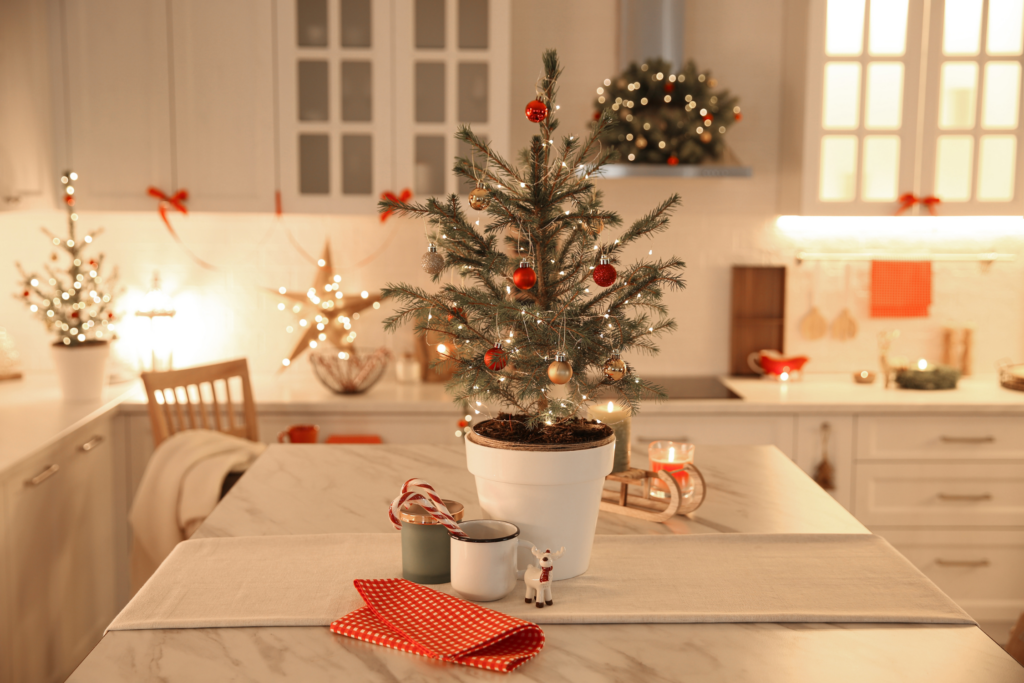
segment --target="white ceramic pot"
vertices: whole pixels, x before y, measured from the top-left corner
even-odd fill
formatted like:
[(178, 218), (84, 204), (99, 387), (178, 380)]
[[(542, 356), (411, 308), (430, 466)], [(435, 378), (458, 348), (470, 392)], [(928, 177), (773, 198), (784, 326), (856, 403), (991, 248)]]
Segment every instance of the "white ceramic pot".
[[(554, 567), (553, 580), (564, 580), (583, 574), (589, 565), (604, 479), (612, 470), (615, 440), (577, 450), (534, 451), (497, 448), (474, 442), (475, 432), (465, 438), (468, 470), (475, 476), (479, 501), (486, 517), (511, 522), (521, 529), (522, 537), (529, 540), (541, 550), (565, 547), (566, 551)], [(520, 549), (519, 566), (524, 567), (533, 559), (528, 549)]]
[(53, 345), (53, 356), (63, 396), (65, 401), (95, 401), (101, 399), (106, 380), (106, 369), (110, 350), (108, 342), (96, 342), (77, 346)]

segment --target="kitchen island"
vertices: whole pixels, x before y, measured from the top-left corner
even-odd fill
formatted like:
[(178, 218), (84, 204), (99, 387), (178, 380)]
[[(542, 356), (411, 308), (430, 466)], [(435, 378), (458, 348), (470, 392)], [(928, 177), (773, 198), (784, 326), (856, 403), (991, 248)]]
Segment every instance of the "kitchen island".
[[(545, 625), (547, 643), (541, 655), (514, 674), (531, 680), (604, 681), (648, 680), (727, 681), (1024, 681), (1024, 671), (976, 626), (832, 624), (747, 624)], [(467, 519), (480, 515), (472, 476), (466, 470), (462, 446), (313, 446), (271, 446), (196, 533), (202, 537), (389, 531), (386, 508), (406, 476), (420, 476), (439, 486), (446, 496), (467, 502)], [(69, 681), (319, 681), (476, 680), (493, 674), (430, 660), (331, 634), (327, 628), (262, 628), (124, 631), (107, 633)], [(774, 447), (707, 447), (701, 448), (698, 461), (710, 488), (706, 503), (690, 517), (677, 517), (664, 526), (601, 512), (598, 531), (602, 534), (697, 533), (867, 533), (866, 529)], [(680, 577), (680, 590), (700, 590)]]

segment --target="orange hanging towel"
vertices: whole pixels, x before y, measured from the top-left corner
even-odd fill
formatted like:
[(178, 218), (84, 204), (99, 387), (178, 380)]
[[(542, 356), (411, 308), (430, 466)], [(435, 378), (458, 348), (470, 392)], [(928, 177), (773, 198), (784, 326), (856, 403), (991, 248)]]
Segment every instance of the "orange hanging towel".
[(882, 318), (928, 317), (931, 302), (932, 276), (931, 261), (873, 261), (871, 277), (871, 318)]

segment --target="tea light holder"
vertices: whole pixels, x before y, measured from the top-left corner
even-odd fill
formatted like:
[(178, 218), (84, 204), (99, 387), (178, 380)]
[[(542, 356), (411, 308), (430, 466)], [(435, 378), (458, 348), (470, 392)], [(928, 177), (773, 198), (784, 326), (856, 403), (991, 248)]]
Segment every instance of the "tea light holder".
[(874, 371), (865, 369), (855, 372), (852, 376), (856, 384), (872, 384), (876, 378), (876, 374)]
[(617, 407), (613, 401), (609, 401), (605, 404), (593, 405), (588, 408), (588, 419), (596, 420), (611, 427), (615, 436), (615, 447), (612, 473), (624, 472), (630, 469), (631, 414), (629, 410)]
[[(686, 443), (667, 441), (656, 441), (649, 445), (648, 452), (651, 468), (654, 472), (667, 471), (679, 482), (681, 492), (684, 498), (692, 496), (694, 487), (690, 470), (694, 467), (695, 446), (690, 443)], [(670, 498), (670, 492), (664, 482), (657, 479), (652, 480), (650, 495), (656, 498)]]

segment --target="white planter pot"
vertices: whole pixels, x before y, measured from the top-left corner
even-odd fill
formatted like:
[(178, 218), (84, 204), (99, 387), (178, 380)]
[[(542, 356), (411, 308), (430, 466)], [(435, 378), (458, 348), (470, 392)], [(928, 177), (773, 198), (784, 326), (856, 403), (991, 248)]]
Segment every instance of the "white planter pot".
[[(565, 554), (556, 563), (553, 574), (554, 581), (568, 579), (584, 573), (589, 565), (604, 479), (612, 470), (615, 441), (576, 450), (530, 451), (501, 449), (473, 442), (475, 435), (471, 431), (466, 440), (468, 470), (475, 476), (479, 501), (486, 517), (510, 522), (520, 527), (522, 538), (535, 544), (540, 550), (566, 548)], [(519, 549), (519, 569), (534, 559), (528, 549)]]
[(106, 369), (110, 350), (108, 342), (91, 343), (80, 346), (53, 345), (52, 349), (60, 386), (65, 401), (96, 401), (101, 399), (106, 380)]

